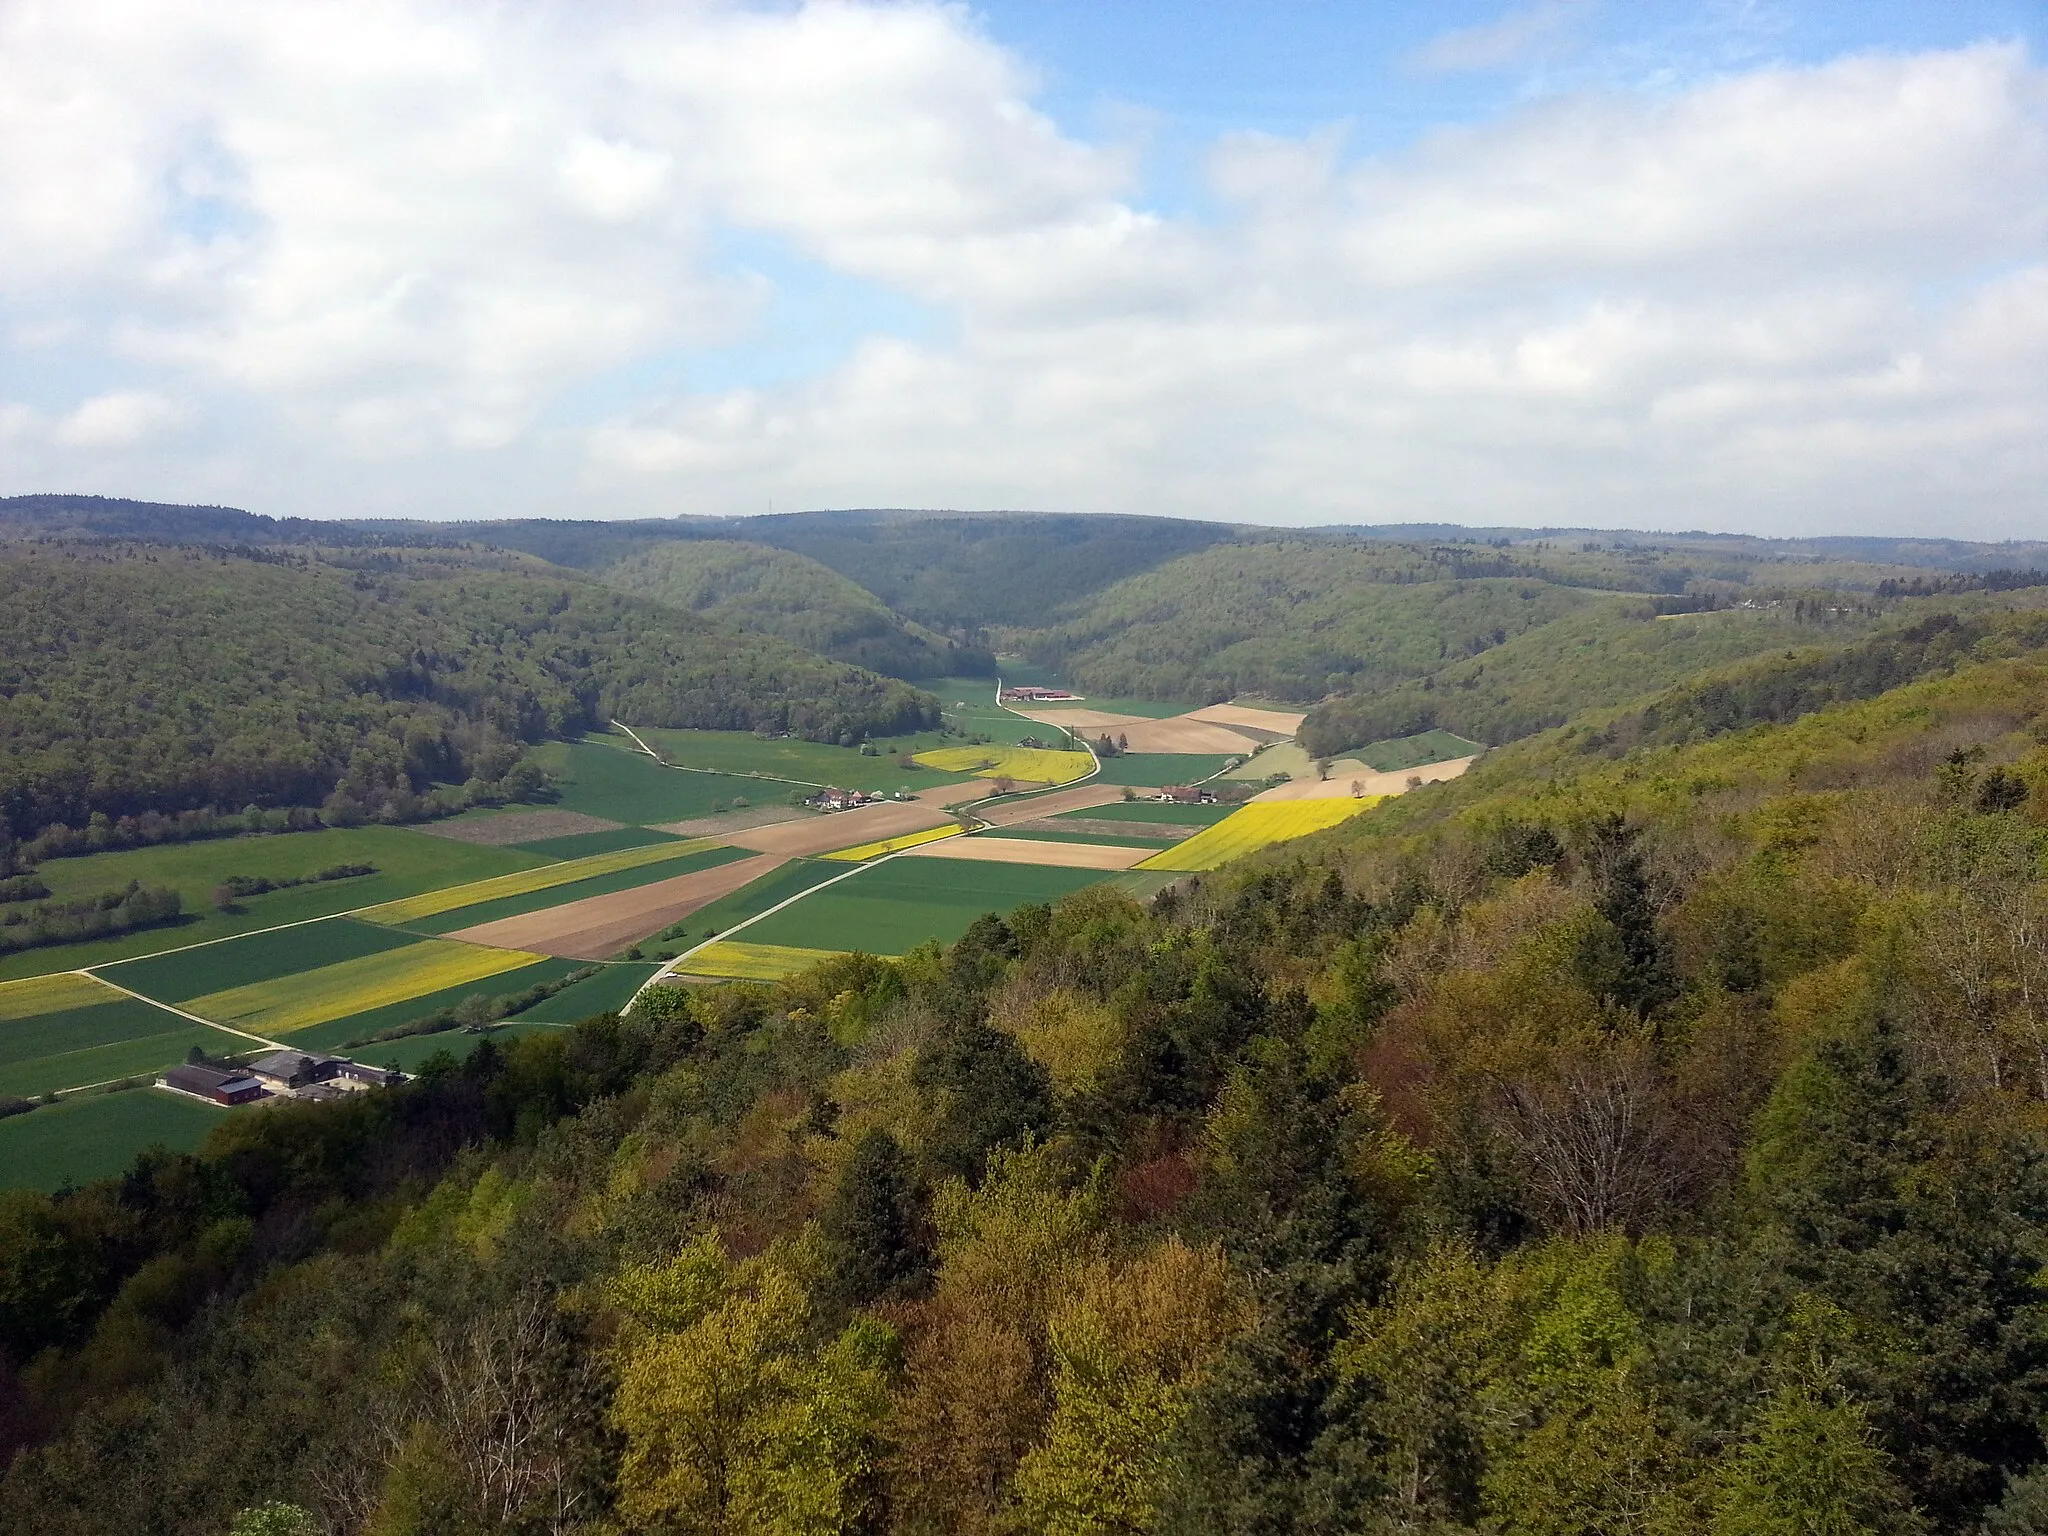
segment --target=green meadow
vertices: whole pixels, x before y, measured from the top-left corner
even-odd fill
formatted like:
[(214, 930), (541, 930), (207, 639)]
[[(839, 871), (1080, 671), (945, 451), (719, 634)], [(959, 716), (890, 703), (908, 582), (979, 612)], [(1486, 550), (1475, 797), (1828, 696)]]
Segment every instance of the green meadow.
[(5, 1168), (5, 1185), (50, 1191), (124, 1173), (138, 1154), (158, 1144), (174, 1151), (193, 1151), (231, 1111), (160, 1090), (141, 1088), (117, 1093), (80, 1095), (23, 1115), (0, 1119), (0, 1168)]
[(924, 732), (876, 741), (876, 755), (865, 755), (858, 749), (789, 738), (765, 739), (748, 732), (650, 729), (639, 733), (671, 763), (735, 775), (761, 774), (777, 782), (758, 786), (754, 796), (756, 804), (785, 800), (792, 789), (817, 785), (871, 791), (917, 788), (951, 782), (961, 777), (920, 766), (905, 769), (898, 763), (899, 756), (957, 743), (937, 732)]
[(631, 824), (646, 825), (707, 816), (741, 798), (753, 804), (780, 803), (794, 786), (769, 784), (723, 773), (692, 772), (663, 766), (633, 747), (623, 735), (572, 742), (547, 742), (534, 750), (533, 756), (561, 787), (554, 807)]
[(335, 918), (290, 928), (239, 937), (201, 947), (106, 967), (106, 978), (125, 988), (165, 1002), (178, 1003), (226, 989), (286, 977), (304, 971), (421, 942), (416, 935), (344, 918)]
[(1194, 783), (1220, 772), (1230, 759), (1223, 755), (1147, 753), (1128, 753), (1102, 760), (1099, 781), (1105, 784), (1157, 789), (1167, 786)]

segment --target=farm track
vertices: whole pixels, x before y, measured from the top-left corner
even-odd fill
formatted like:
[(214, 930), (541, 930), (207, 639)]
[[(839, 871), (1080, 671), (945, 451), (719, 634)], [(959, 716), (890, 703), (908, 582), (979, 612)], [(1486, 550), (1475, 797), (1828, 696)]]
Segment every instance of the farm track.
[(445, 935), (452, 939), (491, 947), (528, 951), (574, 959), (601, 960), (644, 939), (718, 899), (753, 882), (786, 862), (786, 854), (767, 853), (658, 882), (487, 923)]

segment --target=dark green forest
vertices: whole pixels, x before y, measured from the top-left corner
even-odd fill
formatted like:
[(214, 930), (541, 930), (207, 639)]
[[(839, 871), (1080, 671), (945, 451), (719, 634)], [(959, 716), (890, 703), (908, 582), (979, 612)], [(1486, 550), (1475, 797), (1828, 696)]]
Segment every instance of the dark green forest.
[(55, 1196), (0, 1196), (0, 1429), (14, 1453), (0, 1490), (0, 1533), (838, 1532), (1778, 1533), (2031, 1533), (2048, 1512), (2048, 631), (2027, 614), (1958, 614), (1724, 670), (1503, 748), (1463, 778), (1138, 902), (1102, 889), (980, 920), (960, 943), (891, 961), (849, 956), (780, 984), (654, 989), (637, 1011), (434, 1064), (399, 1091), (231, 1117), (196, 1155), (148, 1155), (125, 1176)]
[(537, 780), (515, 775), (522, 746), (624, 720), (636, 724), (786, 731), (814, 740), (853, 740), (937, 723), (931, 696), (769, 636), (741, 632), (519, 557), (421, 550), (210, 547), (22, 542), (0, 550), (0, 827), (25, 840), (51, 825), (196, 811), (326, 805), (343, 818), (416, 816), (437, 783), (531, 791)]

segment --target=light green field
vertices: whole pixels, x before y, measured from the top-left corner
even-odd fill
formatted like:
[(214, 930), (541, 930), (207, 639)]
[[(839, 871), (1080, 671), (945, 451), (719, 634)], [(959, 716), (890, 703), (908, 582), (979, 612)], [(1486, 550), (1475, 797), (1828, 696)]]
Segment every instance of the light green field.
[(1055, 819), (1082, 819), (1123, 820), (1161, 824), (1209, 825), (1231, 814), (1236, 807), (1217, 804), (1176, 804), (1168, 802), (1142, 801), (1120, 802), (1061, 813)]
[(359, 957), (293, 975), (245, 984), (191, 999), (183, 1006), (202, 1017), (271, 1038), (372, 1011), (411, 1005), (430, 994), (472, 987), (486, 979), (542, 962), (545, 956), (438, 940), (422, 940), (402, 948)]
[(105, 967), (106, 978), (127, 989), (164, 1002), (182, 1005), (190, 999), (231, 988), (281, 978), (353, 958), (402, 948), (421, 942), (417, 936), (342, 917), (338, 917)]
[(651, 963), (618, 962), (606, 965), (599, 975), (569, 987), (518, 1015), (519, 1022), (570, 1024), (598, 1014), (623, 1010), (634, 994), (659, 967)]
[(50, 1191), (124, 1173), (138, 1154), (157, 1144), (175, 1151), (193, 1151), (231, 1111), (167, 1092), (143, 1088), (112, 1094), (87, 1094), (0, 1121), (0, 1186)]
[(458, 1006), (473, 995), (494, 998), (513, 996), (537, 984), (557, 980), (585, 967), (585, 962), (548, 957), (514, 969), (502, 971), (479, 980), (466, 981), (318, 1023), (290, 1035), (290, 1045), (305, 1050), (343, 1050), (356, 1055), (382, 1046), (354, 1048), (350, 1043)]
[(1256, 782), (1282, 772), (1297, 780), (1317, 777), (1315, 762), (1297, 742), (1289, 741), (1271, 745), (1253, 755), (1237, 768), (1222, 776), (1228, 780)]
[(647, 827), (623, 826), (617, 828), (525, 842), (512, 846), (553, 859), (575, 859), (678, 839), (672, 834)]
[(846, 864), (800, 858), (777, 868), (742, 889), (712, 903), (692, 914), (674, 937), (650, 944), (648, 950), (674, 953), (722, 932), (826, 881), (846, 875), (848, 868)]
[[(1117, 697), (1098, 697), (1090, 696), (1071, 701), (1038, 701), (1024, 702), (1012, 707), (1053, 712), (1065, 709), (1090, 710), (1142, 718), (1161, 719), (1174, 717), (1187, 712), (1193, 706)], [(1006, 684), (1023, 685), (1005, 676)]]
[[(634, 863), (591, 876), (464, 904), (402, 923), (408, 931), (433, 935), (451, 933), (479, 924), (546, 909), (591, 897), (627, 890), (753, 856), (749, 850), (720, 846), (707, 847), (699, 840), (671, 858)], [(419, 900), (441, 901), (438, 894)], [(533, 877), (521, 875), (518, 881), (525, 882)]]
[(980, 838), (1049, 842), (1061, 842), (1086, 845), (1138, 847), (1156, 850), (1170, 845), (1171, 839), (1130, 834), (1055, 831), (1043, 828), (994, 828), (975, 834)]
[(410, 923), (485, 903), (550, 891), (603, 877), (644, 868), (675, 866), (715, 846), (707, 840), (695, 839), (650, 844), (524, 870), (465, 885), (452, 886), (368, 909), (359, 914), (366, 921), (390, 924)]
[(835, 958), (841, 951), (756, 943), (734, 940), (714, 943), (699, 951), (684, 963), (688, 975), (735, 980), (773, 981), (795, 974), (823, 961)]
[[(223, 839), (44, 861), (36, 872), (58, 899), (74, 899), (125, 886), (131, 879), (180, 890), (187, 915), (179, 923), (102, 940), (27, 950), (0, 959), (0, 980), (97, 965), (331, 914), (543, 864), (545, 857), (516, 849), (475, 846), (402, 828), (368, 827)], [(216, 912), (211, 893), (229, 874), (293, 878), (344, 863), (375, 863), (378, 874), (304, 886), (243, 899), (235, 913)]]
[(897, 762), (902, 755), (946, 746), (952, 739), (933, 731), (876, 742), (877, 755), (865, 756), (856, 748), (822, 744), (790, 738), (765, 740), (747, 732), (651, 729), (638, 732), (670, 762), (689, 767), (715, 770), (731, 775), (762, 774), (778, 782), (759, 786), (755, 803), (783, 800), (792, 787), (818, 785), (865, 791), (913, 789), (949, 782), (961, 776), (920, 766), (906, 769)]

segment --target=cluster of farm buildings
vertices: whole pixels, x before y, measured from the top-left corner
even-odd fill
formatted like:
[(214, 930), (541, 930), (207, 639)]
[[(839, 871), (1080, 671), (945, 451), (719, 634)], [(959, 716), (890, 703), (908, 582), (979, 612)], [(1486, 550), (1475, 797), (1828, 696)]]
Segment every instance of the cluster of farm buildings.
[(243, 1068), (194, 1063), (172, 1068), (158, 1079), (158, 1086), (223, 1105), (236, 1105), (283, 1097), (306, 1100), (336, 1099), (345, 1093), (390, 1086), (404, 1080), (402, 1073), (349, 1060), (286, 1049), (258, 1058)]

